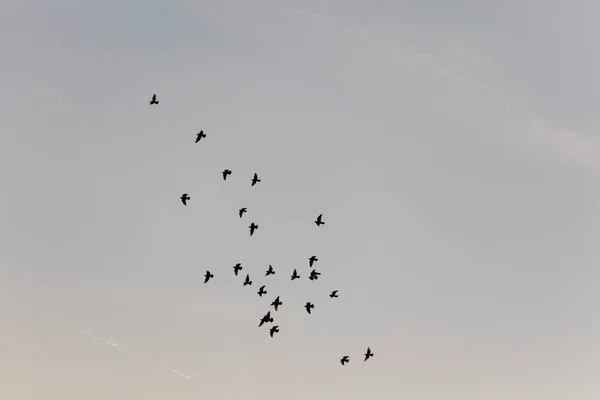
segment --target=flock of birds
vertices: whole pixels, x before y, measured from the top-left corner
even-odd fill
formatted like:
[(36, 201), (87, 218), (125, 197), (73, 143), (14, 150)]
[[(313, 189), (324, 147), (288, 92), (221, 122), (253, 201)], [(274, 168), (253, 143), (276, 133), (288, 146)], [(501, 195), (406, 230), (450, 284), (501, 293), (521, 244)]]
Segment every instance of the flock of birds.
[[(270, 309), (260, 320), (258, 326), (259, 328), (266, 324), (273, 324), (269, 331), (270, 337), (273, 338), (276, 333), (279, 333), (279, 326), (274, 324), (274, 319), (271, 315)], [(310, 268), (312, 268), (308, 278), (312, 281), (317, 280), (321, 273), (316, 271), (313, 266), (319, 259), (314, 255), (308, 258)], [(278, 295), (271, 304), (276, 313), (283, 304)], [(251, 237), (258, 230), (259, 226), (252, 221), (248, 228)], [(187, 206), (187, 202), (192, 199), (187, 193), (183, 193), (180, 198), (184, 206)], [(233, 266), (233, 272), (236, 277), (243, 268), (240, 262)], [(204, 277), (204, 284), (207, 284), (215, 275), (207, 270)], [(314, 223), (319, 227), (325, 224), (323, 220), (323, 214), (319, 214)], [(251, 187), (262, 181), (255, 172), (251, 180)], [(364, 362), (374, 356), (369, 346), (364, 355)], [(253, 284), (249, 274), (247, 273), (243, 282), (243, 286), (248, 286)], [(197, 135), (195, 143), (197, 143), (207, 136), (202, 129)], [(315, 307), (313, 303), (309, 301), (304, 306), (308, 314), (311, 314), (311, 310)], [(226, 169), (222, 172), (223, 180), (226, 181), (228, 176), (232, 174), (232, 170)], [(262, 285), (257, 292), (260, 297), (268, 293), (265, 289), (266, 285)], [(350, 360), (349, 355), (345, 355), (339, 360), (342, 365), (347, 364)], [(269, 276), (275, 274), (274, 268), (270, 264), (267, 270), (265, 276)], [(292, 281), (301, 278), (296, 269), (294, 269), (291, 278)], [(245, 207), (239, 209), (238, 214), (240, 218), (249, 210)], [(158, 105), (157, 95), (153, 94), (150, 105)], [(330, 298), (338, 298), (338, 290), (333, 290), (329, 295)]]

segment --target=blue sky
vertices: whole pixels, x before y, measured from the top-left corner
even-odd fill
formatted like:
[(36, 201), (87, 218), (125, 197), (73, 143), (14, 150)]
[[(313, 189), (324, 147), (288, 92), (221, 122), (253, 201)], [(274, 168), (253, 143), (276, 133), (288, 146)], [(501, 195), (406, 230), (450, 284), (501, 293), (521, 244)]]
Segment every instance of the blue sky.
[[(6, 1), (0, 4), (1, 87), (0, 172), (4, 195), (0, 197), (0, 324), (0, 397), (15, 399), (195, 398), (228, 399), (440, 399), (596, 399), (598, 395), (598, 268), (600, 141), (598, 107), (597, 7), (588, 2), (526, 1), (391, 2), (343, 1), (76, 1), (47, 1)], [(286, 303), (276, 317), (282, 332), (273, 340), (255, 326), (276, 294)], [(288, 281), (294, 267), (307, 278), (307, 258), (317, 254), (320, 280)], [(256, 279), (253, 288), (242, 287), (230, 269), (238, 261)], [(254, 293), (263, 279), (270, 294), (263, 300)], [(366, 364), (360, 359), (369, 345), (377, 356)], [(260, 226), (257, 236), (249, 237), (247, 227), (252, 219)], [(317, 229), (311, 221), (322, 212), (327, 224)], [(248, 185), (254, 171), (264, 180), (253, 189)], [(209, 285), (201, 284), (207, 268), (216, 275)], [(301, 307), (309, 299), (316, 305), (309, 317)], [(153, 92), (159, 94), (159, 107), (147, 105)], [(178, 199), (184, 191), (192, 197), (187, 208)], [(208, 135), (205, 141), (193, 144), (200, 128)], [(225, 183), (219, 173), (226, 167), (234, 172)], [(241, 222), (236, 211), (244, 205), (250, 210)], [(270, 263), (277, 272), (272, 278), (262, 276)], [(333, 288), (341, 290), (338, 301), (326, 297)], [(342, 368), (338, 359), (350, 354), (351, 363)]]

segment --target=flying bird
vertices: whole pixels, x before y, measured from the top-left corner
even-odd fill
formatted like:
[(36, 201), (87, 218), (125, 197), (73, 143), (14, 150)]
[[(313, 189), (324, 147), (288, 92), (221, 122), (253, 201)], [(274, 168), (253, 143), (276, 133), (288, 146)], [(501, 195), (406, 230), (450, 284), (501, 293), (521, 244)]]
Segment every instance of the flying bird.
[(258, 225), (256, 225), (253, 221), (249, 227), (250, 231), (250, 236), (252, 236), (254, 232), (254, 231), (258, 229)]
[(257, 183), (262, 181), (258, 178), (258, 177), (257, 173), (255, 173), (253, 177), (251, 186), (253, 186)]
[(314, 255), (309, 258), (309, 267), (313, 268), (312, 267), (314, 262), (318, 261), (318, 258)]
[(343, 358), (342, 356), (341, 363), (343, 365), (344, 365), (349, 362), (349, 356), (344, 356)]
[(267, 294), (267, 292), (268, 291), (264, 290), (265, 286), (266, 285), (261, 286), (258, 292), (257, 292), (261, 298), (264, 295), (262, 294)]
[(268, 276), (272, 274), (275, 274), (275, 272), (272, 267), (272, 265), (269, 265), (269, 267), (267, 271), (266, 272), (266, 276)]
[(210, 271), (206, 271), (204, 283), (206, 284), (211, 278), (214, 278), (214, 276)]
[(241, 219), (243, 215), (247, 210), (247, 208), (241, 208), (239, 211), (239, 216)]
[(311, 309), (315, 308), (314, 307), (314, 304), (310, 303), (312, 302), (307, 302), (304, 307), (305, 307), (305, 308), (310, 315), (311, 313)]
[(264, 324), (269, 322), (273, 322), (274, 321), (270, 314), (270, 310), (266, 315), (261, 318), (260, 322), (258, 327), (260, 327)]
[(319, 226), (324, 224), (326, 223), (322, 221), (322, 218), (323, 214), (321, 214), (317, 217), (316, 221), (314, 221), (318, 227)]
[(180, 198), (182, 202), (185, 205), (183, 206), (187, 206), (187, 203), (186, 202), (191, 199), (188, 195), (187, 193), (184, 193)]
[(364, 361), (366, 361), (370, 358), (374, 356), (374, 355), (371, 351), (369, 346), (367, 349), (367, 352), (365, 353), (365, 357)]
[(234, 273), (237, 277), (239, 271), (243, 269), (242, 268), (241, 263), (237, 263), (233, 268), (234, 269)]
[(152, 98), (149, 104), (152, 105), (156, 104), (157, 106), (159, 103), (159, 101), (157, 101), (157, 97), (155, 93), (152, 97)]
[(231, 170), (227, 169), (226, 168), (223, 172), (222, 170), (223, 179), (226, 180), (227, 176), (232, 174)]
[(249, 274), (247, 274), (244, 282), (243, 285), (244, 286), (248, 285), (252, 285), (252, 281), (250, 279)]
[(338, 294), (337, 296), (338, 290), (334, 290), (329, 296), (332, 298), (338, 298)]
[(291, 277), (291, 280), (299, 279), (301, 277), (297, 274), (297, 270), (295, 269), (294, 268), (293, 273)]
[(202, 129), (197, 135), (197, 137), (195, 141), (195, 143), (198, 143), (201, 139), (206, 137), (206, 135), (203, 131)]
[(273, 306), (274, 306), (275, 311), (278, 311), (278, 307), (283, 304), (280, 300), (279, 296), (270, 304)]
[(270, 330), (270, 336), (273, 338), (274, 333), (279, 333), (279, 327), (277, 326), (273, 326)]
[(317, 280), (319, 275), (322, 273), (315, 271), (317, 270), (312, 270), (310, 275), (309, 278), (311, 280)]

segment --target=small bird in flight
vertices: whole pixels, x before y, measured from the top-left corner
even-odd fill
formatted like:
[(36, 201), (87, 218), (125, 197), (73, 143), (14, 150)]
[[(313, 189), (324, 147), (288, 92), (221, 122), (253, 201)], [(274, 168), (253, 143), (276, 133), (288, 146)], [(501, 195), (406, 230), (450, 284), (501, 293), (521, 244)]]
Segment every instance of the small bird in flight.
[(338, 294), (337, 296), (338, 290), (334, 290), (329, 296), (332, 298), (338, 298)]
[(365, 353), (365, 357), (364, 361), (366, 361), (370, 358), (374, 356), (374, 355), (371, 351), (369, 346), (367, 349), (367, 352)]
[(188, 195), (187, 193), (184, 193), (180, 198), (182, 202), (185, 205), (183, 206), (187, 206), (187, 203), (186, 202), (191, 199)]
[(243, 285), (244, 286), (248, 285), (252, 285), (252, 281), (250, 279), (249, 274), (247, 274), (244, 282)]
[(264, 324), (269, 322), (273, 322), (274, 321), (270, 314), (270, 310), (266, 315), (261, 318), (260, 322), (258, 327), (260, 327)]
[(278, 311), (278, 307), (283, 304), (280, 300), (279, 296), (270, 304), (273, 306), (274, 306), (275, 311)]
[(319, 275), (322, 273), (315, 271), (317, 270), (312, 270), (310, 275), (309, 278), (311, 280), (317, 280)]
[(262, 181), (258, 178), (258, 177), (257, 173), (255, 173), (253, 177), (251, 186), (253, 186), (257, 183)]
[(291, 277), (291, 280), (299, 279), (301, 277), (297, 274), (297, 270), (295, 269), (294, 268), (293, 273)]
[(319, 226), (324, 224), (326, 223), (322, 221), (322, 215), (324, 214), (321, 214), (317, 217), (316, 221), (314, 221), (318, 227)]
[(211, 278), (214, 278), (214, 276), (210, 271), (206, 271), (204, 283), (206, 284)]
[(344, 365), (349, 362), (349, 356), (343, 356), (341, 360), (341, 364)]
[(241, 263), (237, 263), (233, 268), (234, 269), (234, 273), (237, 277), (239, 271), (243, 269), (242, 268)]
[(250, 231), (250, 236), (252, 236), (254, 232), (254, 231), (258, 229), (258, 225), (256, 225), (253, 221), (249, 227)]
[(149, 104), (152, 105), (156, 104), (157, 106), (159, 103), (159, 101), (157, 101), (157, 97), (155, 93), (152, 97), (152, 98)]
[(313, 268), (312, 267), (314, 262), (318, 261), (318, 258), (314, 255), (309, 258), (309, 267)]
[(243, 215), (247, 210), (247, 208), (241, 208), (239, 211), (239, 216), (241, 219)]
[(202, 129), (197, 135), (197, 137), (195, 141), (195, 143), (198, 143), (201, 139), (206, 137), (206, 135), (203, 131)]
[(261, 286), (258, 292), (257, 292), (261, 298), (264, 295), (262, 294), (267, 294), (267, 292), (268, 291), (264, 290), (265, 286), (266, 285)]
[(315, 308), (314, 307), (314, 304), (310, 303), (312, 302), (307, 302), (304, 307), (305, 307), (305, 308), (310, 315), (311, 313), (311, 309)]
[(223, 179), (226, 180), (227, 176), (232, 174), (231, 170), (227, 169), (226, 168), (223, 172), (222, 170)]
[(275, 274), (275, 270), (274, 272), (272, 265), (269, 265), (269, 267), (267, 271), (266, 272), (266, 276), (268, 276), (272, 274)]
[(273, 326), (270, 330), (270, 336), (273, 338), (274, 333), (279, 333), (279, 327), (277, 326)]

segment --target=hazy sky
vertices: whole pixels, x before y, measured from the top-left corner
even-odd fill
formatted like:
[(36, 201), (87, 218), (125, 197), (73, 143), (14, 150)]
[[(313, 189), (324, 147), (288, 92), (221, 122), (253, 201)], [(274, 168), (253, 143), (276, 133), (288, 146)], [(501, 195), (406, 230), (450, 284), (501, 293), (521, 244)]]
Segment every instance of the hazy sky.
[[(164, 0), (5, 0), (0, 2), (0, 398), (14, 400), (194, 399), (269, 400), (388, 400), (597, 400), (600, 396), (600, 270), (596, 261), (600, 258), (600, 153), (599, 6), (590, 1), (526, 0), (485, 1), (297, 0)], [(274, 316), (282, 331), (273, 339), (257, 323), (277, 294), (285, 304)], [(239, 261), (254, 278), (253, 287), (243, 287), (230, 268)], [(308, 256), (318, 255), (319, 281), (308, 281)], [(367, 345), (376, 353), (368, 363), (361, 361)], [(311, 316), (301, 308), (308, 299), (316, 304)], [(322, 212), (327, 225), (317, 228), (312, 221)], [(251, 220), (260, 225), (256, 236), (247, 235)], [(263, 179), (259, 186), (249, 187), (254, 171)], [(208, 285), (202, 283), (207, 268), (216, 276)], [(184, 191), (192, 197), (186, 208), (178, 200)], [(268, 295), (261, 299), (255, 292), (266, 282)], [(148, 106), (152, 93), (158, 93), (160, 106)], [(224, 183), (220, 172), (227, 167), (234, 172)], [(341, 291), (337, 301), (326, 296), (333, 288)], [(245, 205), (249, 211), (240, 221), (236, 211)], [(343, 354), (352, 357), (347, 367), (338, 363)], [(208, 138), (193, 144), (200, 128)], [(118, 343), (125, 352), (90, 335)], [(295, 267), (303, 279), (288, 280)], [(277, 275), (263, 277), (269, 263)]]

